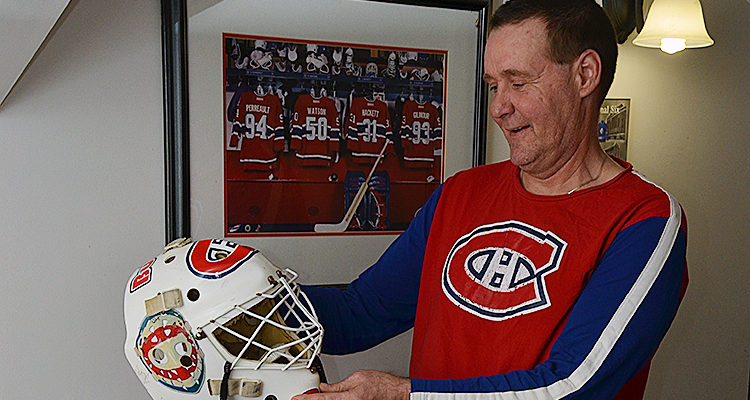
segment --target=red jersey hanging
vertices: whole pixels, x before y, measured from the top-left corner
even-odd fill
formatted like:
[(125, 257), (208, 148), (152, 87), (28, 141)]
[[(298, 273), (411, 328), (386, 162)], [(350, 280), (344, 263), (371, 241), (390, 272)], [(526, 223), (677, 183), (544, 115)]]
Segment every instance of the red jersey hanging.
[[(348, 147), (355, 160), (359, 162), (370, 164), (376, 159), (383, 145), (385, 139), (393, 141), (393, 134), (391, 126), (389, 113), (385, 102), (377, 99), (370, 101), (363, 97), (357, 97), (352, 100), (349, 116), (347, 119), (346, 130)], [(386, 153), (392, 152), (387, 149)]]
[(408, 167), (415, 168), (429, 168), (435, 160), (435, 156), (440, 154), (441, 147), (442, 127), (440, 112), (432, 103), (420, 103), (414, 100), (407, 100), (404, 105), (402, 113), (400, 133), (404, 164)]
[(302, 94), (295, 103), (291, 131), (291, 139), (290, 148), (296, 151), (296, 157), (302, 161), (303, 165), (311, 166), (329, 165), (334, 159), (339, 150), (340, 128), (339, 114), (332, 99), (327, 97), (316, 98), (308, 94)]
[(238, 103), (233, 121), (232, 133), (230, 137), (229, 148), (240, 148), (239, 161), (250, 169), (270, 169), (277, 158), (277, 152), (283, 150), (284, 142), (284, 129), (281, 103), (278, 97), (272, 94), (266, 94), (260, 95), (255, 92), (249, 91), (242, 94)]

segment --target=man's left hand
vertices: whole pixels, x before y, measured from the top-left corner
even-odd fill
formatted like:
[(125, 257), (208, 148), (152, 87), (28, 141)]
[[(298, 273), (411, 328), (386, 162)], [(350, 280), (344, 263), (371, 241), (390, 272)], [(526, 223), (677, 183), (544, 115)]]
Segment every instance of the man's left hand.
[(295, 396), (292, 400), (408, 400), (411, 386), (409, 379), (396, 376), (383, 372), (371, 370), (359, 370), (340, 382), (332, 384), (321, 383), (320, 387), (321, 393)]

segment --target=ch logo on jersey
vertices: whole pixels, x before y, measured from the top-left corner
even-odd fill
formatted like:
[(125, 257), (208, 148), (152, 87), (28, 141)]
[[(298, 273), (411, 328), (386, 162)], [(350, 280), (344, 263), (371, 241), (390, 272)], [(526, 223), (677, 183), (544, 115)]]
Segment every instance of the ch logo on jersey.
[(517, 221), (508, 221), (481, 226), (463, 236), (455, 243), (448, 255), (442, 274), (443, 293), (455, 304), (462, 309), (482, 318), (498, 321), (533, 312), (549, 307), (551, 303), (548, 294), (545, 280), (547, 275), (557, 270), (567, 244), (554, 234)]
[(186, 258), (187, 265), (190, 271), (197, 276), (208, 279), (219, 279), (234, 271), (257, 253), (257, 250), (227, 241), (218, 239), (206, 239), (194, 243), (188, 252)]

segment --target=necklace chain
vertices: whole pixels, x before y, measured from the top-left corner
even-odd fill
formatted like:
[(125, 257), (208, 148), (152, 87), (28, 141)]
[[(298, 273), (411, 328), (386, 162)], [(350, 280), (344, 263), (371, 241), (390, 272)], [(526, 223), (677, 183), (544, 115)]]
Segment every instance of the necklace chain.
[(600, 169), (596, 176), (567, 192), (568, 196), (569, 195), (575, 192), (585, 186), (595, 181), (601, 176), (603, 169), (605, 163), (608, 158), (607, 154), (603, 159), (601, 164)]

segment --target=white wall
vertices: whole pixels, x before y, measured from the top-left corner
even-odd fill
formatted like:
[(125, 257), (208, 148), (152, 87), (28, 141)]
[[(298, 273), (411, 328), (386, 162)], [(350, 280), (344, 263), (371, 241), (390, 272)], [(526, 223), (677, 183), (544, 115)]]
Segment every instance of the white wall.
[[(141, 0), (127, 2), (80, 0), (0, 110), (0, 270), (6, 275), (0, 284), (0, 351), (4, 373), (0, 375), (3, 399), (144, 399), (148, 398), (123, 357), (122, 295), (125, 279), (148, 255), (157, 253), (164, 239), (160, 17), (158, 2)], [(750, 169), (746, 154), (750, 151), (750, 103), (746, 90), (750, 85), (750, 3), (736, 0), (703, 0), (709, 31), (717, 43), (713, 48), (684, 52), (670, 57), (655, 51), (622, 46), (618, 74), (611, 96), (632, 98), (630, 159), (645, 174), (678, 196), (686, 210), (690, 222), (689, 255), (691, 283), (675, 324), (655, 359), (647, 394), (647, 399), (747, 399), (750, 334), (748, 293), (750, 247), (746, 245), (750, 207), (747, 191)], [(503, 159), (505, 153), (501, 139), (491, 141), (490, 159)], [(378, 357), (391, 358), (401, 356), (390, 348)]]
[[(148, 398), (123, 356), (124, 329), (122, 311), (124, 283), (135, 268), (158, 251), (164, 241), (163, 146), (160, 23), (159, 2), (144, 0), (123, 2), (113, 1), (80, 0), (15, 88), (0, 111), (0, 270), (4, 274), (0, 284), (0, 350), (3, 372), (0, 376), (0, 398), (5, 400), (26, 399), (143, 399)], [(5, 53), (0, 61), (12, 55)]]

